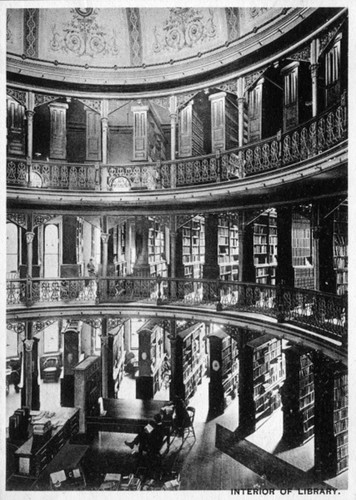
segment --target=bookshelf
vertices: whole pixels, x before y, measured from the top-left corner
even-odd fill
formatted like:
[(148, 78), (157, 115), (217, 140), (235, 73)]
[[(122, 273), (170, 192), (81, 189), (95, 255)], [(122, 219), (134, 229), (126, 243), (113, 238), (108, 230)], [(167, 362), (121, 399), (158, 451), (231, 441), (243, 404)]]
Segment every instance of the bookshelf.
[(86, 431), (85, 418), (86, 414), (90, 414), (96, 411), (99, 397), (101, 396), (101, 358), (98, 356), (88, 356), (74, 368), (74, 406), (80, 408), (79, 423), (80, 432), (84, 433)]
[(202, 382), (202, 378), (205, 372), (206, 366), (205, 345), (204, 341), (205, 331), (205, 327), (204, 323), (199, 323), (193, 322), (193, 324), (184, 324), (180, 326), (177, 335), (177, 372), (181, 374), (182, 378), (181, 390), (182, 392), (181, 397), (187, 402), (195, 393), (198, 385)]
[(150, 320), (143, 325), (138, 331), (139, 341), (139, 374), (136, 380), (136, 397), (139, 399), (149, 399), (153, 398), (156, 392), (160, 390), (162, 381), (161, 370), (165, 355), (164, 350), (164, 337), (162, 327), (154, 320)]
[(193, 99), (186, 106), (179, 110), (178, 117), (178, 153), (179, 157), (199, 156), (205, 154), (204, 137), (204, 131), (203, 122), (199, 115)]
[(214, 153), (220, 150), (227, 150), (238, 146), (238, 109), (236, 99), (224, 92), (218, 92), (220, 93), (210, 95), (209, 99), (211, 102), (211, 150)]
[(279, 392), (279, 388), (285, 377), (285, 366), (284, 359), (282, 355), (282, 341), (277, 339), (271, 339), (270, 336), (263, 336), (249, 343), (253, 350), (253, 384), (255, 408), (256, 419), (257, 421), (277, 409), (281, 404)]
[(165, 233), (164, 228), (162, 228), (158, 222), (152, 221), (151, 226), (149, 229), (148, 242), (148, 259), (150, 266), (150, 273), (152, 277), (156, 277), (159, 275), (162, 277), (168, 277), (167, 263), (165, 259), (166, 252), (166, 248)]
[(239, 264), (238, 259), (239, 250), (237, 221), (224, 217), (218, 217), (218, 259), (220, 279), (227, 280), (238, 280), (238, 268)]
[(347, 206), (341, 206), (336, 210), (334, 211), (333, 218), (333, 266), (336, 277), (336, 292), (338, 295), (342, 295), (346, 293), (348, 289), (348, 221)]
[(346, 371), (341, 369), (335, 372), (334, 383), (334, 410), (333, 415), (334, 433), (336, 440), (336, 474), (339, 474), (348, 469), (348, 381)]
[(312, 251), (311, 228), (311, 224), (309, 219), (301, 214), (293, 211), (292, 220), (292, 263), (294, 270), (294, 281), (295, 287), (299, 288), (314, 289), (314, 268), (311, 263), (312, 261)]
[(16, 463), (16, 477), (21, 478), (25, 477), (30, 478), (38, 478), (42, 472), (49, 464), (55, 456), (68, 440), (78, 432), (79, 428), (79, 409), (61, 407), (51, 417), (52, 428), (43, 436), (32, 436), (19, 448), (15, 451)]
[(308, 441), (314, 434), (314, 406), (315, 398), (314, 375), (313, 364), (309, 354), (295, 346), (289, 347), (285, 350), (286, 372), (286, 381), (281, 392), (284, 418), (284, 431), (286, 440), (296, 445), (302, 444)]
[(185, 278), (202, 278), (202, 265), (204, 264), (205, 250), (205, 230), (204, 217), (196, 216), (188, 222), (182, 227), (182, 252), (183, 274)]
[(260, 216), (254, 224), (253, 233), (253, 253), (256, 283), (275, 285), (276, 270), (277, 262), (277, 234), (276, 211), (272, 209), (260, 214)]
[(210, 354), (210, 372), (209, 395), (209, 409), (221, 414), (237, 395), (238, 388), (239, 370), (238, 350), (236, 341), (221, 329), (217, 329), (209, 336)]

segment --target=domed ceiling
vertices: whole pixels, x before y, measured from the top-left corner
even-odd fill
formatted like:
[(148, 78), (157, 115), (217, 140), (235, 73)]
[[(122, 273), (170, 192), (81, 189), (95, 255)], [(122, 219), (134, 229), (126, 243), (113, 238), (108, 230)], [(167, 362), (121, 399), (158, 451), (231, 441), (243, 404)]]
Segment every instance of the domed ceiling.
[(176, 62), (203, 56), (217, 50), (222, 50), (232, 42), (253, 33), (256, 28), (267, 24), (281, 15), (283, 9), (277, 8), (105, 8), (87, 8), (57, 9), (8, 9), (7, 14), (7, 49), (10, 53), (59, 64), (82, 66), (113, 68), (141, 67)]

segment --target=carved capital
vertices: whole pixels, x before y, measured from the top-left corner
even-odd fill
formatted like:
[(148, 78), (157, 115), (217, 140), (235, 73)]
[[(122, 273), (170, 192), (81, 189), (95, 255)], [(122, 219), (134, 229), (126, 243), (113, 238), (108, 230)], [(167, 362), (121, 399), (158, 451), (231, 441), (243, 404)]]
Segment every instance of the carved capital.
[(31, 352), (33, 350), (34, 340), (35, 339), (28, 340), (28, 339), (23, 341), (25, 351), (27, 352)]
[(35, 113), (33, 110), (26, 110), (25, 114), (26, 114), (28, 120), (32, 120)]
[(109, 239), (110, 235), (110, 233), (101, 233), (101, 239), (103, 243), (104, 244), (108, 244)]
[(311, 64), (310, 67), (311, 75), (312, 77), (316, 77), (318, 72), (318, 69), (320, 65), (317, 63), (313, 63), (315, 64)]
[(28, 244), (32, 244), (33, 242), (33, 241), (35, 234), (34, 232), (27, 232), (25, 233), (26, 239), (26, 243)]
[(109, 343), (109, 336), (107, 335), (103, 336), (102, 335), (100, 339), (101, 341), (101, 346), (104, 347), (108, 347)]

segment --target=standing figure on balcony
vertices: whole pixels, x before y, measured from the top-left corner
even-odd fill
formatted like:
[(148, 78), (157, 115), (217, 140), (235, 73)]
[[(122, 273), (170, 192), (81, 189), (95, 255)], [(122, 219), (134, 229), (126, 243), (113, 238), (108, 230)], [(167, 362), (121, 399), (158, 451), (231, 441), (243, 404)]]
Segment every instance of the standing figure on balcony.
[(87, 266), (89, 277), (90, 277), (95, 280), (96, 272), (95, 266), (93, 258), (90, 258), (89, 262), (88, 262)]

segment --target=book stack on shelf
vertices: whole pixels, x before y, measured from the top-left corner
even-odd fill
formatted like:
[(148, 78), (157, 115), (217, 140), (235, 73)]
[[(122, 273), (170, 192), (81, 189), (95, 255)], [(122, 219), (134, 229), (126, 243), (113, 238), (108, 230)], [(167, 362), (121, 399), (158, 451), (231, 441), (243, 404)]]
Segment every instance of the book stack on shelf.
[(152, 226), (149, 228), (148, 247), (148, 259), (150, 266), (150, 272), (151, 276), (156, 277), (159, 275), (162, 277), (167, 277), (167, 264), (164, 258), (166, 254), (166, 249), (165, 236), (164, 229), (161, 228), (160, 224), (156, 222), (152, 222)]
[(311, 223), (309, 219), (302, 215), (295, 212), (294, 211), (292, 221), (292, 264), (294, 268), (294, 284), (296, 288), (314, 289), (314, 268), (311, 263), (312, 259)]
[(273, 208), (260, 215), (260, 216), (254, 224), (253, 239), (253, 249), (256, 283), (265, 284), (270, 284), (275, 285), (275, 281), (277, 261), (277, 235), (276, 212)]
[(185, 224), (182, 229), (182, 257), (184, 272), (184, 276), (187, 278), (194, 278), (198, 279), (202, 277), (202, 266), (204, 262), (205, 250), (205, 242), (204, 219), (201, 217), (197, 216)]
[(265, 335), (249, 342), (247, 346), (251, 349), (253, 366), (253, 383), (254, 393), (255, 415), (256, 421), (270, 414), (278, 408), (281, 404), (280, 390), (285, 378), (285, 361), (282, 352), (282, 340), (273, 338), (269, 335)]
[(314, 408), (315, 402), (314, 370), (312, 361), (309, 354), (302, 349), (295, 346), (288, 346), (285, 350), (286, 369), (287, 377), (286, 381), (283, 387), (282, 396), (285, 440), (295, 445), (299, 445), (308, 441), (314, 434)]
[(333, 258), (334, 262), (333, 265), (336, 276), (336, 292), (338, 295), (342, 295), (346, 293), (348, 289), (348, 220), (346, 207), (341, 206), (334, 212), (333, 229)]
[(304, 354), (300, 356), (299, 383), (299, 407), (302, 418), (303, 432), (303, 443), (313, 436), (314, 432), (314, 402), (315, 398), (314, 391), (314, 385), (313, 364), (308, 354)]
[(238, 280), (238, 229), (237, 222), (223, 217), (219, 217), (218, 224), (218, 261), (220, 272), (220, 278), (227, 281)]
[(177, 364), (180, 364), (179, 368), (182, 378), (182, 396), (187, 402), (195, 393), (198, 385), (202, 382), (202, 378), (205, 372), (206, 367), (205, 348), (203, 337), (204, 337), (204, 323), (195, 323), (190, 326), (182, 326), (177, 336), (177, 350), (179, 351), (179, 355), (177, 355)]
[(348, 468), (348, 385), (347, 374), (343, 371), (339, 371), (335, 373), (334, 384), (334, 413), (333, 417), (334, 423), (334, 434), (336, 438), (336, 474), (339, 474)]

